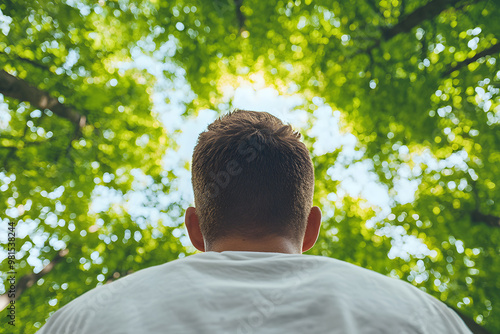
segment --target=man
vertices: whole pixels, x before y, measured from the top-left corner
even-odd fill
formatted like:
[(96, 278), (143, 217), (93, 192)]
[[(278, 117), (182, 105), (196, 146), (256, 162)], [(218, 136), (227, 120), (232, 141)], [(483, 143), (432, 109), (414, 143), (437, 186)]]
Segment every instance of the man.
[(459, 317), (443, 303), (409, 284), (335, 259), (301, 254), (311, 248), (317, 240), (321, 222), (321, 210), (313, 205), (314, 173), (309, 151), (300, 140), (300, 134), (269, 113), (237, 110), (215, 121), (199, 137), (192, 159), (192, 180), (196, 207), (186, 209), (185, 222), (192, 244), (203, 253), (139, 271), (113, 283), (98, 287), (73, 301), (54, 314), (39, 333), (332, 333), (471, 333)]

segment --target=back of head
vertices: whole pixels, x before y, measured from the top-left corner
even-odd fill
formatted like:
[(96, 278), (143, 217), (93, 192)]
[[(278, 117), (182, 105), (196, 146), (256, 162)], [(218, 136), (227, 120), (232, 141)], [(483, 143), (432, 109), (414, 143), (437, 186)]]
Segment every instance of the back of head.
[(303, 235), (312, 203), (314, 183), (314, 174), (312, 162), (307, 148), (300, 140), (300, 133), (293, 131), (290, 125), (285, 125), (277, 118), (266, 112), (235, 110), (210, 124), (207, 130), (199, 135), (198, 142), (194, 150), (192, 162), (192, 183), (201, 232), (207, 243), (212, 243), (216, 240), (229, 237), (238, 236), (248, 239), (257, 239), (269, 236), (283, 236), (299, 240)]

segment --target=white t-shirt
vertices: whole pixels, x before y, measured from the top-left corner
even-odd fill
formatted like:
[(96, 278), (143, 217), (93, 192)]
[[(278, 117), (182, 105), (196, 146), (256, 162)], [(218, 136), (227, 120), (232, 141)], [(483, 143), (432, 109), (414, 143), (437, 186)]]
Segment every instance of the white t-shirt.
[(299, 254), (288, 254), (264, 252), (226, 251), (201, 253), (167, 263), (142, 270), (109, 284), (98, 287), (77, 298), (56, 312), (38, 334), (159, 333), (322, 333), (440, 333), (471, 333), (457, 314), (443, 303), (406, 282), (384, 276), (375, 272), (332, 258)]

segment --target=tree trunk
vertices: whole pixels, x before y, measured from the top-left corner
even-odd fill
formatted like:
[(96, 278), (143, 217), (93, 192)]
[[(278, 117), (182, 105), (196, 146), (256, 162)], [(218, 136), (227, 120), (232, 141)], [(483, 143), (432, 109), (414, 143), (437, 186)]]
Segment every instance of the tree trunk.
[(34, 284), (42, 277), (51, 272), (55, 265), (59, 262), (68, 254), (68, 250), (65, 249), (58, 252), (58, 253), (47, 266), (44, 267), (40, 272), (36, 273), (32, 273), (22, 276), (18, 281), (16, 285), (15, 296), (13, 299), (9, 298), (8, 293), (6, 293), (0, 296), (0, 311), (6, 308), (9, 304), (11, 300), (17, 300), (26, 289), (31, 287)]
[(0, 93), (6, 96), (25, 102), (29, 102), (34, 107), (42, 110), (47, 109), (51, 110), (54, 114), (67, 119), (74, 123), (79, 128), (86, 126), (86, 117), (70, 107), (59, 102), (57, 98), (52, 97), (49, 93), (39, 89), (33, 86), (27, 82), (12, 75), (3, 70), (0, 70)]

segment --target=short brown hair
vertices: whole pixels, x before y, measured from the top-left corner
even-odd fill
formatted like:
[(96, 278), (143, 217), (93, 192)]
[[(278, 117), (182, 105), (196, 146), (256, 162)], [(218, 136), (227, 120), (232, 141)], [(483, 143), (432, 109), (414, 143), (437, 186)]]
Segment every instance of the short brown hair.
[(308, 215), (312, 206), (312, 200), (314, 188), (314, 170), (308, 149), (300, 140), (301, 134), (294, 131), (290, 125), (284, 125), (281, 120), (266, 112), (236, 110), (221, 117), (208, 126), (207, 130), (199, 135), (192, 159), (192, 182), (201, 231), (207, 243), (211, 243), (220, 238), (237, 235), (252, 239), (256, 239), (269, 235), (278, 235), (298, 239), (304, 235)]

